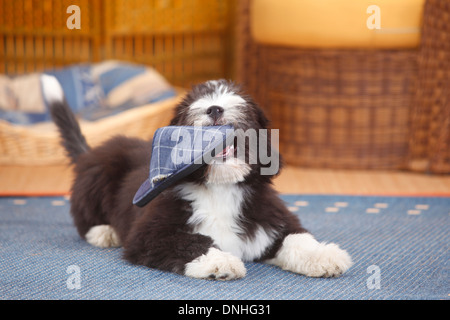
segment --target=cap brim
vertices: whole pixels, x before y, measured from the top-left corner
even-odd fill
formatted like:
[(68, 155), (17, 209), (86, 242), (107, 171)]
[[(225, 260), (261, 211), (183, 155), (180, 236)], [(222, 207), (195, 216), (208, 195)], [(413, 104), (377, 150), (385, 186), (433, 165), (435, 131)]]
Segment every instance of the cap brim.
[(205, 164), (197, 164), (193, 163), (180, 170), (175, 174), (172, 175), (158, 183), (152, 188), (152, 185), (149, 179), (145, 180), (138, 190), (133, 200), (133, 204), (142, 207), (149, 203), (152, 200), (163, 191), (195, 171)]
[[(145, 180), (136, 193), (133, 200), (133, 204), (142, 207), (147, 204), (162, 192), (177, 182), (200, 168), (206, 164), (201, 161), (197, 161), (198, 159), (179, 170), (175, 173), (160, 182), (156, 183), (154, 187), (149, 179)], [(225, 145), (228, 146), (234, 141), (234, 133), (226, 136), (225, 140), (222, 141), (222, 145), (225, 141)], [(215, 145), (215, 146), (207, 150), (202, 153), (201, 157), (208, 155), (214, 157), (215, 148), (219, 145)]]

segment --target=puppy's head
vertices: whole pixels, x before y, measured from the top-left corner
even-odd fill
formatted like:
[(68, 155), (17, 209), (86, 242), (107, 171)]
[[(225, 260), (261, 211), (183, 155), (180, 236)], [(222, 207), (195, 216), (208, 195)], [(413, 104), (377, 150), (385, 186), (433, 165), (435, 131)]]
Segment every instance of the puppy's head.
[[(261, 150), (267, 151), (265, 156), (273, 154), (271, 146), (270, 132), (268, 128), (268, 121), (263, 112), (249, 96), (243, 93), (240, 87), (232, 82), (224, 80), (212, 80), (193, 87), (176, 109), (170, 125), (183, 126), (213, 126), (230, 124), (234, 127), (236, 136), (234, 144), (226, 149), (201, 170), (194, 175), (195, 180), (215, 184), (243, 182), (251, 177), (261, 175), (261, 168), (267, 166), (267, 162), (261, 163)], [(272, 174), (266, 174), (269, 178), (277, 173), (280, 166), (278, 165), (276, 172)], [(280, 157), (276, 152), (277, 160), (280, 164)], [(261, 148), (261, 143), (266, 144)]]

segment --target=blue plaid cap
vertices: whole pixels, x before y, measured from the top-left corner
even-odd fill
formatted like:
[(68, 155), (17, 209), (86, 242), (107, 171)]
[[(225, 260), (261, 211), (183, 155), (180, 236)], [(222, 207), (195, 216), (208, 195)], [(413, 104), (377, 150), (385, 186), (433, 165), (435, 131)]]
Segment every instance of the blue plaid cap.
[(149, 177), (144, 182), (138, 190), (133, 200), (133, 204), (142, 207), (164, 190), (176, 182), (190, 174), (205, 164), (216, 155), (221, 152), (234, 141), (234, 128), (230, 125), (224, 125), (222, 126), (209, 126), (205, 127), (195, 126), (170, 126), (159, 128), (155, 133), (153, 138)]

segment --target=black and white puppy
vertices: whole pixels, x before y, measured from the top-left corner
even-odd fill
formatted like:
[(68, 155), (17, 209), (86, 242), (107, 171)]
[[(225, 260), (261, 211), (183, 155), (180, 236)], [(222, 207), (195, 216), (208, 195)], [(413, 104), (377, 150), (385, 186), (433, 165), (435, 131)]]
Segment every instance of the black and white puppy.
[[(133, 196), (148, 175), (150, 159), (151, 142), (120, 136), (115, 137), (98, 147), (90, 149), (73, 114), (65, 101), (61, 87), (54, 77), (42, 76), (43, 93), (49, 103), (53, 119), (59, 129), (64, 146), (74, 166), (75, 175), (71, 197), (71, 213), (80, 236), (93, 246), (104, 247), (123, 246), (125, 259), (132, 263), (177, 273), (196, 278), (226, 280), (245, 277), (246, 271), (243, 261), (259, 261), (269, 263), (290, 271), (313, 277), (328, 277), (341, 275), (352, 265), (350, 256), (335, 244), (320, 243), (302, 227), (298, 218), (287, 209), (272, 186), (271, 180), (275, 174), (260, 174), (264, 166), (258, 159), (255, 164), (236, 156), (237, 152), (228, 152), (221, 161), (209, 163), (163, 192), (142, 209), (132, 205)], [(260, 108), (233, 83), (223, 80), (208, 82), (195, 86), (177, 106), (171, 125), (189, 126), (198, 125), (205, 126), (230, 124), (244, 132), (251, 129), (259, 133), (259, 129), (267, 129), (268, 121)], [(246, 142), (244, 155), (248, 156), (250, 148)], [(269, 139), (267, 151), (272, 152)]]

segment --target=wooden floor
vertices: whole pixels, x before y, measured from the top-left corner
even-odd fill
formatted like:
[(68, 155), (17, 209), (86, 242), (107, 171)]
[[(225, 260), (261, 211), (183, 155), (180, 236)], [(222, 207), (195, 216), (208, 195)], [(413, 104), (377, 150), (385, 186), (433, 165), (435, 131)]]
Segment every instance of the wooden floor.
[(275, 183), (276, 188), (282, 193), (325, 194), (359, 194), (382, 195), (450, 195), (450, 176), (436, 175), (428, 175), (410, 172), (390, 171), (337, 170), (315, 169), (309, 169), (288, 167), (276, 178)]
[[(275, 187), (280, 193), (323, 194), (358, 194), (381, 195), (450, 195), (450, 176), (428, 175), (408, 172), (388, 171), (333, 170), (286, 167), (283, 171), (275, 180)], [(4, 166), (0, 166), (0, 196), (31, 195), (57, 195), (69, 193), (71, 181), (73, 177), (71, 168), (64, 166), (38, 167)]]

